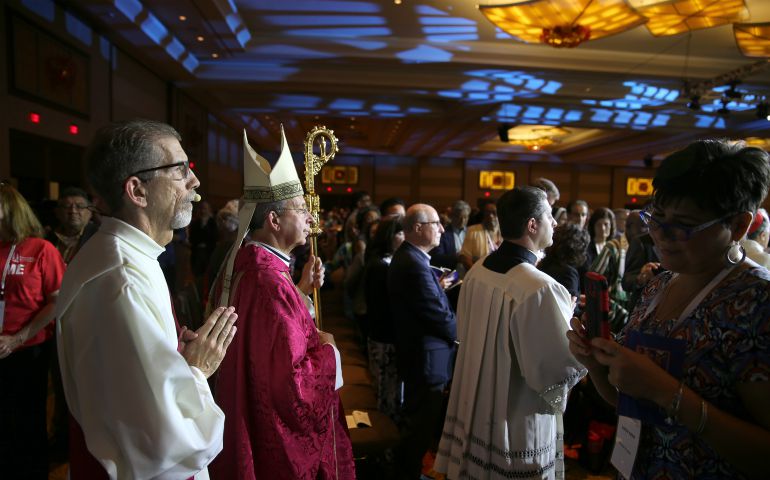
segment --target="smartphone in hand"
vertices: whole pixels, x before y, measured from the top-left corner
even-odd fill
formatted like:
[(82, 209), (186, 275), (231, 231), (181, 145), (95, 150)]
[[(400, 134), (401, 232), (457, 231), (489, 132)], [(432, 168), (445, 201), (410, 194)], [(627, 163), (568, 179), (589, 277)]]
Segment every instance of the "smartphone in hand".
[(597, 272), (589, 272), (585, 274), (586, 305), (585, 312), (587, 320), (586, 328), (588, 338), (590, 339), (595, 337), (610, 338), (609, 317), (609, 290), (607, 278)]

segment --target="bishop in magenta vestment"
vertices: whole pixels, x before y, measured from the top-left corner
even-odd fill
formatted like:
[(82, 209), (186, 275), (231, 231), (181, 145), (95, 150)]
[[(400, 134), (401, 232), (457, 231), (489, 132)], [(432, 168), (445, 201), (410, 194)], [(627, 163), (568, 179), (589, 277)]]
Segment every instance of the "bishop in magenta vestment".
[(313, 321), (300, 293), (289, 277), (289, 268), (283, 261), (264, 247), (249, 242), (240, 249), (235, 260), (232, 302), (239, 314), (239, 330), (219, 370), (215, 398), (226, 415), (223, 450), (209, 469), (214, 480), (288, 479), (354, 479), (355, 475), (351, 444), (340, 399), (335, 387), (336, 364), (334, 350), (331, 345), (322, 345)]

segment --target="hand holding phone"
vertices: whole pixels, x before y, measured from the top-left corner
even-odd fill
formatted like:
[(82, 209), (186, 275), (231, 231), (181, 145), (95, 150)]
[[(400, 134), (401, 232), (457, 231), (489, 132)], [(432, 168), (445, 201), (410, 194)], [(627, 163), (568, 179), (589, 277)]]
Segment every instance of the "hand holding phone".
[(607, 278), (597, 272), (589, 272), (585, 274), (586, 305), (585, 312), (587, 321), (586, 328), (587, 338), (591, 339), (595, 337), (610, 338), (609, 317), (609, 290)]

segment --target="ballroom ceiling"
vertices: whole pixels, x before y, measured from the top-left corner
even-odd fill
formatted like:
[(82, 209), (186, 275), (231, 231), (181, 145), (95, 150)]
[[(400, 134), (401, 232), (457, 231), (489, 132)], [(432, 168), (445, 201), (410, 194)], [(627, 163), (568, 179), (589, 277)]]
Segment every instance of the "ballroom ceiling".
[[(655, 37), (642, 25), (613, 36), (590, 41), (571, 49), (524, 43), (498, 30), (476, 7), (502, 2), (489, 0), (364, 0), (73, 0), (66, 3), (99, 26), (108, 37), (159, 74), (172, 81), (233, 126), (245, 126), (256, 146), (277, 149), (278, 127), (283, 123), (291, 143), (298, 143), (316, 123), (334, 128), (344, 152), (407, 156), (507, 159), (524, 158), (535, 161), (580, 162), (601, 165), (641, 165), (644, 156), (659, 156), (699, 136), (770, 138), (770, 120), (758, 118), (756, 105), (770, 95), (770, 70), (766, 59), (744, 57), (736, 45), (731, 24), (665, 37)], [(501, 126), (515, 139), (525, 126), (557, 126), (565, 131), (537, 152), (500, 141)], [(741, 22), (770, 22), (770, 0), (746, 0)], [(700, 95), (701, 110), (693, 111), (686, 106), (694, 92)], [(629, 0), (636, 7), (660, 2), (649, 0)], [(733, 94), (726, 82), (739, 79)], [(729, 114), (717, 112), (726, 105)]]

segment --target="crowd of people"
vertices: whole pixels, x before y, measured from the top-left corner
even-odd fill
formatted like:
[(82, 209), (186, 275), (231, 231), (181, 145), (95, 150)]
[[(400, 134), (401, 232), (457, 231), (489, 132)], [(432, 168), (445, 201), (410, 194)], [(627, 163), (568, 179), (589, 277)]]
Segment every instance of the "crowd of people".
[[(770, 183), (770, 160), (763, 150), (716, 139), (696, 142), (666, 158), (656, 173), (652, 200), (641, 210), (593, 206), (577, 198), (562, 208), (558, 186), (544, 177), (473, 206), (460, 199), (445, 208), (388, 197), (376, 207), (367, 191), (354, 193), (351, 205), (321, 212), (322, 232), (313, 256), (306, 241), (312, 220), (286, 140), (273, 167), (244, 141), (244, 194), (215, 211), (194, 192), (200, 186), (173, 127), (154, 121), (133, 121), (107, 126), (98, 132), (86, 155), (92, 197), (80, 188), (63, 189), (55, 209), (57, 223), (44, 229), (23, 197), (9, 183), (0, 183), (0, 306), (0, 432), (0, 471), (12, 478), (48, 478), (46, 404), (50, 372), (57, 402), (52, 422), (57, 447), (67, 447), (71, 478), (355, 478), (355, 463), (340, 397), (343, 359), (332, 334), (316, 329), (313, 290), (342, 289), (345, 315), (355, 322), (376, 388), (378, 409), (399, 426), (400, 443), (384, 456), (394, 478), (419, 479), (426, 454), (436, 456), (430, 473), (451, 478), (564, 478), (565, 447), (592, 442), (591, 420), (599, 420), (639, 440), (629, 465), (615, 461), (624, 476), (632, 478), (756, 478), (764, 475), (763, 454), (770, 452), (770, 417), (764, 407), (770, 385), (770, 253), (770, 220), (762, 205)], [(585, 277), (590, 271), (607, 279), (609, 336), (588, 338)]]

